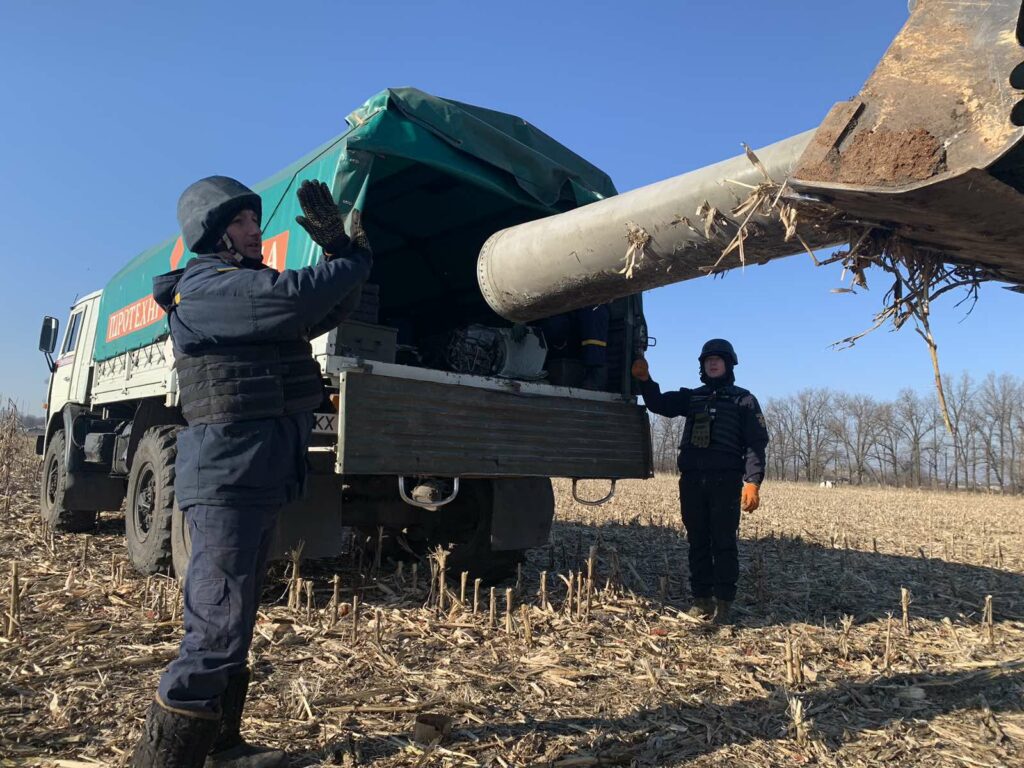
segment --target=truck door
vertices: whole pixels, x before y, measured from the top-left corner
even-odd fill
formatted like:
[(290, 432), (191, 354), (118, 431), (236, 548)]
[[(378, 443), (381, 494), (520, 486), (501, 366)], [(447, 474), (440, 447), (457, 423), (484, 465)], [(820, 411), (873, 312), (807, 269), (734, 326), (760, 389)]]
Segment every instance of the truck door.
[(84, 390), (87, 386), (88, 370), (83, 374), (80, 369), (84, 366), (75, 364), (78, 355), (88, 357), (87, 351), (83, 347), (82, 338), (87, 316), (88, 304), (81, 304), (73, 308), (67, 323), (63, 340), (55, 363), (57, 367), (53, 375), (53, 384), (50, 396), (48, 409), (51, 414), (57, 414), (68, 401), (83, 403), (85, 394)]
[(72, 402), (85, 404), (89, 403), (89, 393), (90, 389), (99, 295), (95, 294), (81, 301), (74, 308), (73, 313), (79, 316), (79, 327), (76, 338), (70, 384), (69, 397)]

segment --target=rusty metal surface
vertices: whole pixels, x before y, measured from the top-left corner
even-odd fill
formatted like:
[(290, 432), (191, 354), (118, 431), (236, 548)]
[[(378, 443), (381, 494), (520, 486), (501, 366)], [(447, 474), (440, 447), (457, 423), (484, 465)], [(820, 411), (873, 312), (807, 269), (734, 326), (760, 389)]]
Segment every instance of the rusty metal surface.
[(835, 105), (817, 131), (789, 181), (795, 192), (832, 205), (836, 216), (853, 224), (869, 223), (888, 229), (914, 244), (943, 254), (951, 261), (984, 267), (994, 278), (1024, 284), (1024, 197), (1019, 157), (1024, 130), (1010, 118), (1024, 94), (1011, 85), (1011, 74), (1024, 60), (1018, 29), (1021, 7), (1020, 0), (921, 0), (857, 97)]
[[(1010, 73), (1024, 58), (1024, 53), (1016, 36), (1021, 0), (988, 0), (976, 3), (963, 0), (921, 0), (855, 100), (837, 105), (822, 124), (812, 145), (817, 151), (803, 158), (793, 176), (799, 180), (886, 187), (907, 187), (931, 177), (990, 165), (1021, 140), (1024, 129), (1011, 123), (1011, 111), (1022, 95), (1010, 85)], [(827, 156), (818, 161), (818, 152), (827, 144)]]
[(980, 169), (968, 171), (941, 184), (897, 194), (851, 190), (843, 191), (833, 202), (848, 210), (855, 210), (865, 219), (876, 221), (901, 221), (895, 228), (906, 240), (924, 248), (942, 252), (945, 261), (982, 267), (990, 278), (1014, 284), (1024, 284), (1024, 195)]
[(651, 476), (652, 464), (649, 424), (645, 409), (628, 403), (541, 396), (527, 396), (462, 386), (384, 376), (350, 373), (342, 374), (338, 459), (339, 471), (347, 475), (407, 475), (426, 474), (469, 477), (517, 477), (643, 478)]

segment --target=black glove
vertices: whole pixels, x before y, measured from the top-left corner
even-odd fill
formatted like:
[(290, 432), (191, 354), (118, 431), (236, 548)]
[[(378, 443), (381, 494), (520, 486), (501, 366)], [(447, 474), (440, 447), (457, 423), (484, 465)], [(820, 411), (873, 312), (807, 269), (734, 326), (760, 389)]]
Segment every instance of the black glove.
[[(305, 215), (296, 217), (296, 222), (305, 229), (315, 243), (321, 246), (328, 258), (344, 254), (349, 248), (351, 241), (345, 230), (343, 216), (334, 201), (328, 186), (320, 180), (307, 180), (302, 182), (297, 192), (300, 205)], [(359, 226), (360, 233), (365, 241), (365, 236)]]
[(361, 211), (357, 209), (353, 209), (351, 216), (351, 240), (354, 247), (363, 249), (372, 255), (372, 251), (367, 237), (361, 223)]

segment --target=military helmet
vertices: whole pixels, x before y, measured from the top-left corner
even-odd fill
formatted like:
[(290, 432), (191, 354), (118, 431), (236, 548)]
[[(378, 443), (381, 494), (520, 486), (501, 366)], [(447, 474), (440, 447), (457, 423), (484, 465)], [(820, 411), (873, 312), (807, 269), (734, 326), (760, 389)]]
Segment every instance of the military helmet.
[(714, 355), (720, 356), (725, 362), (731, 366), (738, 365), (738, 358), (733, 347), (730, 342), (724, 339), (716, 338), (708, 341), (704, 344), (698, 359), (702, 365), (705, 358)]
[(201, 179), (189, 186), (180, 196), (177, 207), (177, 215), (185, 246), (191, 251), (198, 254), (216, 252), (221, 249), (219, 242), (233, 218), (242, 210), (253, 210), (260, 221), (262, 220), (262, 205), (260, 196), (243, 184), (232, 178), (221, 176), (212, 176)]

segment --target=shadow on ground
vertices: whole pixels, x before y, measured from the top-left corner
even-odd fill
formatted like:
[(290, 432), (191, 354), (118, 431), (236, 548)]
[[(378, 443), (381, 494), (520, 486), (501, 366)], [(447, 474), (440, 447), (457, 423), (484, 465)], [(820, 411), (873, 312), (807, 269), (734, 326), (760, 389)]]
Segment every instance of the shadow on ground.
[[(766, 690), (765, 696), (722, 705), (709, 701), (691, 706), (671, 705), (642, 709), (621, 717), (608, 716), (568, 717), (478, 726), (472, 729), (473, 741), (503, 740), (511, 744), (530, 737), (537, 741), (532, 750), (543, 754), (543, 740), (555, 737), (578, 737), (582, 734), (601, 734), (596, 740), (588, 739), (585, 752), (601, 761), (579, 765), (658, 765), (692, 759), (729, 746), (742, 746), (757, 741), (793, 740), (796, 736), (785, 690)], [(1000, 733), (990, 714), (1019, 713), (1024, 703), (1024, 660), (993, 669), (972, 672), (932, 674), (898, 674), (865, 683), (842, 683), (805, 692), (792, 692), (803, 704), (806, 721), (805, 742), (833, 752), (856, 738), (878, 736), (877, 731), (897, 724), (925, 743), (936, 739), (927, 722), (942, 715), (963, 711), (983, 734), (989, 728), (988, 740), (1015, 755), (1015, 746)], [(394, 755), (409, 732), (395, 732), (394, 738), (370, 737), (360, 742), (363, 757), (380, 759)], [(899, 759), (911, 738), (898, 744), (883, 736), (874, 749), (874, 759), (884, 761)], [(324, 759), (325, 751), (292, 756), (299, 766)], [(445, 745), (457, 751), (461, 731), (455, 730)], [(342, 756), (350, 746), (345, 741), (325, 750)], [(530, 764), (535, 768), (548, 764), (542, 762)]]
[[(979, 618), (987, 595), (992, 595), (994, 620), (1024, 620), (1024, 574), (998, 568), (932, 557), (893, 554), (820, 544), (797, 536), (772, 536), (740, 539), (741, 572), (736, 607), (744, 625), (753, 627), (777, 624), (834, 622), (849, 614), (857, 623), (901, 615), (901, 587), (911, 590), (911, 617), (940, 620), (945, 616)], [(652, 599), (659, 599), (660, 578), (667, 575), (669, 583), (668, 604), (685, 608), (689, 603), (688, 570), (688, 545), (681, 530), (664, 526), (614, 523), (597, 526), (556, 521), (550, 547), (530, 553), (531, 568), (564, 571), (584, 568), (590, 545), (599, 543), (599, 573), (605, 578), (617, 569), (610, 554), (613, 547), (620, 563), (617, 570), (623, 586)]]

